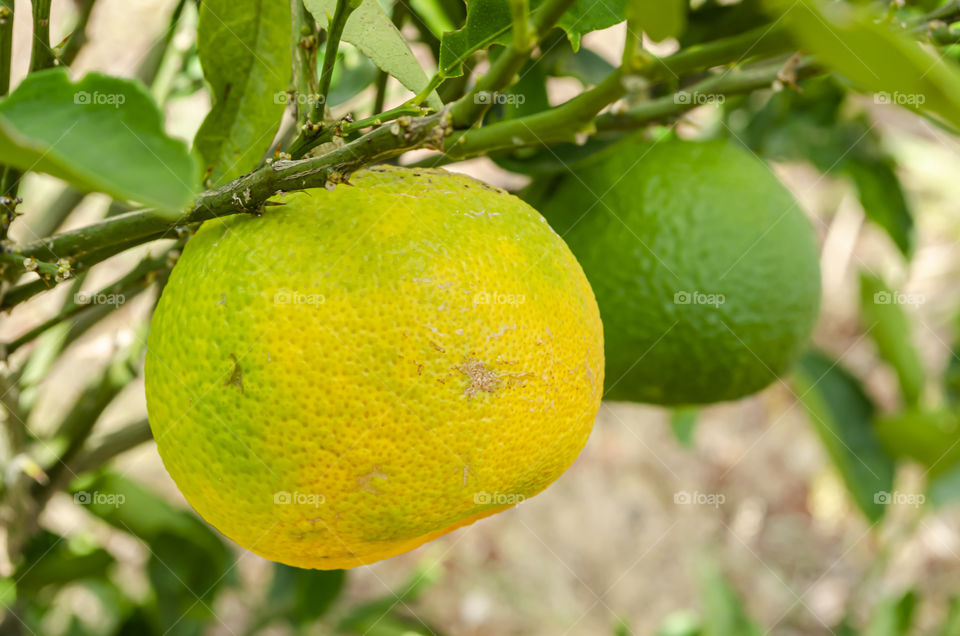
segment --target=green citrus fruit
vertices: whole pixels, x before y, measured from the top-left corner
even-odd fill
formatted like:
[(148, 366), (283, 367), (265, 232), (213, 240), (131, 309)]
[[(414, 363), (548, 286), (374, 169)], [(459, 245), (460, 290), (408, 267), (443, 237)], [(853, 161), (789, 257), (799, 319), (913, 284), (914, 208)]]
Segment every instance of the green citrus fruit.
[(451, 530), (510, 507), (548, 487), (575, 460), (589, 434), (603, 391), (602, 325), (592, 292), (574, 256), (537, 212), (517, 198), (473, 179), (440, 171), (380, 168), (356, 173), (350, 185), (286, 195), (260, 219), (241, 215), (206, 222), (187, 246), (164, 291), (151, 327), (146, 367), (146, 393), (151, 426), (164, 464), (189, 503), (211, 524), (244, 547), (267, 558), (300, 567), (327, 569), (357, 566), (404, 552)]
[(765, 164), (741, 148), (723, 141), (696, 143), (672, 140), (651, 144), (632, 137), (599, 152), (564, 176), (531, 186), (528, 199), (540, 209), (578, 257), (596, 294), (605, 329), (607, 398), (674, 405), (704, 403), (736, 399), (765, 387), (788, 368), (805, 346), (818, 314), (820, 279), (814, 232), (798, 205)]

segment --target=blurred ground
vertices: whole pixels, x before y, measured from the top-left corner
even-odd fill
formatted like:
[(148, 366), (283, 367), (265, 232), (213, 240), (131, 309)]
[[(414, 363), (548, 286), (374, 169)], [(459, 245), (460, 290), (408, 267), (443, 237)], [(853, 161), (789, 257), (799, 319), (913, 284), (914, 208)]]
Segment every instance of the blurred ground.
[[(946, 596), (960, 588), (960, 508), (929, 514), (908, 506), (895, 506), (882, 528), (871, 528), (846, 501), (843, 488), (788, 385), (782, 383), (753, 398), (702, 412), (692, 449), (683, 449), (671, 435), (665, 410), (624, 404), (605, 404), (585, 452), (555, 486), (517, 508), (458, 531), (409, 554), (351, 572), (345, 605), (398, 591), (417, 564), (426, 564), (439, 581), (409, 610), (452, 634), (609, 634), (618, 616), (626, 619), (635, 634), (649, 634), (671, 612), (699, 606), (694, 561), (706, 554), (717, 560), (732, 579), (756, 618), (774, 634), (827, 634), (849, 607), (862, 617), (879, 599), (916, 585), (922, 592), (918, 623), (928, 627), (942, 617)], [(864, 225), (863, 213), (849, 187), (799, 165), (775, 167), (816, 224), (823, 245), (824, 303), (816, 341), (864, 379), (878, 402), (892, 408), (894, 377), (877, 363), (872, 345), (862, 338), (856, 316), (857, 270), (866, 266), (884, 275), (902, 293), (923, 294), (925, 303), (908, 308), (929, 370), (939, 372), (949, 359), (953, 320), (960, 302), (960, 256), (955, 249), (960, 230), (954, 185), (960, 170), (960, 143), (912, 115), (864, 103), (874, 113), (890, 149), (904, 168), (902, 177), (918, 215), (919, 249), (908, 271), (883, 233)], [(102, 0), (93, 21), (92, 44), (79, 59), (75, 70), (95, 68), (129, 76), (150, 37), (158, 31), (170, 2)], [(31, 425), (43, 429), (72, 402), (87, 378), (147, 308), (142, 297), (86, 336), (43, 383), (47, 391)], [(138, 566), (147, 559), (143, 546), (93, 522), (64, 495), (46, 511), (44, 522), (70, 535), (88, 527), (109, 537), (108, 548), (130, 566), (123, 571), (131, 590), (145, 593), (146, 582)], [(250, 553), (237, 553), (243, 591), (226, 595), (215, 609), (224, 624), (211, 634), (240, 634), (245, 622), (247, 600), (261, 596), (269, 564)], [(181, 502), (151, 443), (120, 459), (118, 468)], [(0, 339), (18, 335), (53, 308), (59, 291), (17, 309), (0, 326)], [(144, 414), (142, 383), (136, 383), (105, 414), (102, 431)], [(171, 129), (189, 135), (204, 114), (205, 100), (193, 98), (170, 103)], [(483, 160), (453, 167), (507, 187), (519, 185)], [(93, 290), (137, 259), (129, 253), (106, 263), (87, 283)], [(34, 179), (22, 210), (29, 215), (42, 207), (45, 179)], [(106, 201), (92, 196), (70, 225), (84, 224), (101, 214)], [(710, 124), (710, 113), (700, 113), (680, 128), (689, 135)], [(677, 503), (685, 494), (721, 497), (718, 505)], [(909, 493), (921, 474), (908, 471), (898, 488)], [(64, 602), (83, 612), (90, 602), (80, 594)], [(54, 39), (69, 20), (54, 15)], [(15, 67), (20, 77), (26, 64), (21, 46)], [(29, 3), (17, 2), (18, 13), (29, 14)]]

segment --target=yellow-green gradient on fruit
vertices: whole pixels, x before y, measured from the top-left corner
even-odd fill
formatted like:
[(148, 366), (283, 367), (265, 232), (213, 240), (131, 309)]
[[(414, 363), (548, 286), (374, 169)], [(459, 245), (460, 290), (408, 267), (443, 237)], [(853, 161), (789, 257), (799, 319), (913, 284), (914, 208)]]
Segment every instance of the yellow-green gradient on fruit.
[(693, 143), (674, 139), (651, 144), (632, 137), (603, 150), (562, 177), (533, 184), (528, 197), (568, 243), (585, 270), (596, 295), (605, 327), (607, 398), (674, 405), (734, 400), (763, 388), (788, 368), (803, 350), (817, 318), (820, 293), (820, 277), (814, 232), (799, 206), (766, 165), (744, 149), (724, 141)]
[(188, 502), (212, 525), (244, 547), (267, 558), (300, 567), (328, 569), (357, 566), (408, 551), (429, 540), (537, 494), (566, 471), (584, 445), (599, 407), (603, 380), (602, 328), (593, 294), (574, 256), (538, 213), (517, 198), (473, 179), (440, 171), (381, 168), (356, 173), (347, 186), (289, 194), (260, 218), (241, 215), (206, 222), (187, 246), (164, 291), (153, 320), (146, 363), (146, 391), (150, 422), (164, 464)]

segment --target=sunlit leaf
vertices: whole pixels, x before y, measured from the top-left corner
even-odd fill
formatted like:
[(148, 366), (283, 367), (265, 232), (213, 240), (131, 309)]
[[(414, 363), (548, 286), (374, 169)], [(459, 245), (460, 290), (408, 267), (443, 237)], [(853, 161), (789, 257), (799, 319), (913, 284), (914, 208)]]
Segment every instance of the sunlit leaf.
[(184, 143), (168, 136), (164, 130), (162, 116), (155, 102), (139, 82), (92, 73), (72, 84), (65, 69), (57, 68), (28, 75), (15, 91), (0, 101), (0, 156), (4, 163), (21, 169), (47, 173), (66, 180), (81, 190), (104, 192), (122, 201), (130, 200), (152, 207), (169, 216), (177, 216), (188, 206), (198, 189), (196, 164)]
[(227, 182), (252, 170), (266, 153), (278, 129), (286, 103), (291, 74), (290, 29), (290, 3), (271, 0), (205, 0), (201, 3), (198, 30), (198, 51), (204, 74), (213, 94), (213, 105), (196, 136), (195, 145), (203, 160), (205, 169), (210, 169), (209, 180), (215, 186)]
[[(342, 36), (343, 40), (355, 46), (379, 68), (394, 77), (404, 86), (416, 94), (427, 86), (429, 79), (417, 60), (403, 36), (394, 25), (391, 19), (376, 0), (363, 0), (359, 7), (351, 13), (347, 20)], [(304, 5), (317, 20), (321, 28), (326, 28), (328, 24), (328, 16), (334, 16), (337, 0), (305, 0)], [(435, 91), (427, 98), (427, 104), (435, 108), (440, 108), (442, 104)]]

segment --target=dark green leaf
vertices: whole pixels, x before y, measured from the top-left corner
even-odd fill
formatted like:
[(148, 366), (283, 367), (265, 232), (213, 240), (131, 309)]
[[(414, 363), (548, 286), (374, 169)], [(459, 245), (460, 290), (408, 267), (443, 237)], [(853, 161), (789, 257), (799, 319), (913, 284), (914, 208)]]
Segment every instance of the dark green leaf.
[(295, 624), (299, 624), (317, 619), (325, 613), (342, 591), (345, 581), (345, 572), (341, 570), (307, 570), (276, 563), (274, 567), (274, 576), (268, 595), (268, 602), (271, 608), (283, 608), (281, 613)]
[(572, 47), (568, 43), (556, 44), (545, 53), (542, 59), (549, 75), (561, 77), (568, 76), (577, 79), (584, 87), (595, 85), (614, 71), (615, 67), (604, 58), (587, 48), (581, 48), (577, 51), (573, 51)]
[(213, 106), (196, 135), (195, 146), (202, 158), (205, 168), (210, 170), (209, 179), (214, 186), (227, 182), (252, 170), (266, 153), (279, 126), (286, 103), (291, 74), (290, 29), (290, 3), (272, 0), (205, 0), (201, 4), (198, 28), (198, 51), (204, 74), (212, 92)]
[(211, 555), (203, 544), (194, 542), (189, 537), (171, 532), (163, 532), (149, 541), (150, 557), (147, 564), (147, 572), (151, 587), (156, 597), (158, 623), (162, 634), (174, 629), (177, 634), (201, 635), (215, 616), (213, 609), (214, 599), (231, 564), (228, 553), (223, 549)]
[[(625, 20), (627, 0), (576, 0), (569, 10), (564, 14), (557, 25), (565, 31), (574, 50), (579, 50), (580, 42), (582, 35), (593, 31), (608, 28)], [(541, 2), (531, 2), (531, 10), (538, 6)]]
[(395, 613), (414, 600), (427, 588), (436, 581), (435, 569), (428, 567), (417, 569), (406, 583), (394, 593), (354, 608), (338, 623), (338, 630), (349, 633), (363, 634), (367, 636), (401, 636), (408, 633), (417, 634), (435, 634), (436, 632), (415, 621), (410, 620)]
[[(405, 39), (392, 22), (377, 0), (363, 0), (359, 7), (348, 17), (341, 39), (354, 45), (380, 69), (397, 79), (401, 84), (413, 92), (418, 93), (427, 87), (429, 79), (416, 59)], [(329, 17), (335, 13), (337, 0), (305, 0), (304, 5), (317, 20), (321, 28), (326, 28)], [(427, 103), (434, 108), (441, 108), (442, 102), (434, 91), (427, 99)]]
[(44, 530), (31, 537), (25, 549), (24, 557), (14, 576), (20, 595), (28, 597), (34, 595), (38, 590), (48, 585), (61, 585), (84, 579), (106, 577), (107, 569), (114, 563), (114, 558), (102, 548), (84, 540), (68, 539)]
[(378, 69), (372, 62), (351, 45), (341, 45), (338, 55), (338, 62), (335, 67), (331, 82), (331, 88), (328, 97), (329, 106), (336, 106), (353, 98), (374, 82), (378, 74)]
[(861, 205), (870, 219), (885, 230), (905, 256), (909, 257), (913, 247), (913, 239), (914, 221), (902, 187), (891, 160), (880, 157), (871, 158), (852, 156), (844, 165), (845, 172), (851, 176), (858, 190)]
[[(509, 0), (473, 0), (468, 4), (465, 24), (459, 30), (442, 34), (439, 65), (441, 74), (446, 77), (455, 77), (463, 74), (462, 64), (474, 52), (488, 48), (496, 44), (507, 45), (511, 41), (512, 17)], [(578, 50), (581, 37), (584, 33), (612, 26), (625, 20), (626, 0), (576, 0), (569, 10), (564, 14), (558, 24), (567, 34), (574, 51)], [(531, 14), (535, 13), (543, 0), (532, 0), (530, 4)]]
[(784, 21), (802, 48), (810, 52), (823, 63), (870, 91), (876, 92), (878, 100), (924, 109), (939, 115), (956, 126), (960, 126), (960, 71), (951, 63), (929, 52), (901, 30), (881, 21), (882, 16), (868, 7), (857, 7), (841, 2), (771, 0), (771, 5), (782, 11)]
[(176, 216), (188, 206), (197, 190), (197, 167), (185, 144), (168, 136), (164, 131), (162, 116), (156, 104), (139, 82), (91, 73), (75, 84), (70, 82), (65, 69), (51, 69), (28, 75), (15, 91), (0, 102), (0, 155), (5, 163), (23, 170), (45, 172), (65, 180), (85, 191), (102, 191), (120, 200), (131, 200), (155, 208), (165, 215)]
[(863, 326), (876, 344), (881, 357), (893, 367), (897, 374), (904, 400), (909, 405), (915, 405), (921, 396), (925, 382), (925, 372), (919, 355), (912, 343), (912, 335), (908, 319), (899, 300), (907, 297), (889, 289), (881, 279), (866, 273), (860, 273), (860, 308)]
[(754, 111), (750, 100), (742, 108), (748, 112), (747, 126), (737, 126), (731, 117), (732, 133), (760, 155), (773, 160), (807, 160), (825, 174), (847, 174), (856, 185), (861, 203), (867, 216), (887, 232), (905, 256), (909, 256), (914, 245), (913, 219), (902, 187), (896, 174), (894, 161), (883, 149), (873, 123), (862, 115), (850, 116), (844, 107), (847, 92), (834, 78), (814, 78), (802, 84), (802, 91), (781, 91), (774, 94)]
[(658, 42), (668, 38), (679, 36), (685, 28), (688, 0), (629, 0), (628, 11), (651, 39)]
[(885, 512), (884, 495), (892, 490), (894, 471), (894, 462), (880, 444), (873, 427), (875, 408), (858, 381), (835, 362), (821, 353), (811, 352), (802, 359), (795, 377), (797, 392), (808, 412), (824, 446), (841, 476), (855, 503), (871, 521), (879, 520)]
[(113, 473), (106, 472), (79, 479), (70, 485), (76, 501), (102, 520), (145, 541), (150, 551), (148, 573), (156, 598), (156, 619), (162, 634), (177, 624), (178, 633), (199, 634), (210, 619), (213, 599), (223, 584), (228, 582), (232, 566), (230, 551), (218, 535), (189, 511), (175, 508), (160, 497), (129, 480)]

